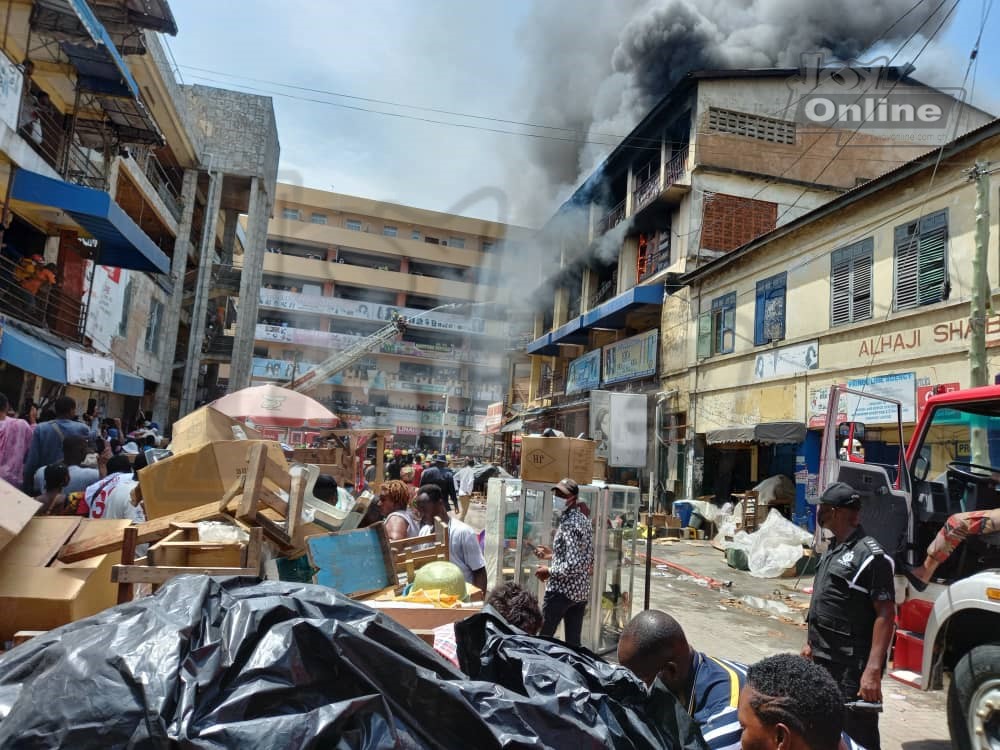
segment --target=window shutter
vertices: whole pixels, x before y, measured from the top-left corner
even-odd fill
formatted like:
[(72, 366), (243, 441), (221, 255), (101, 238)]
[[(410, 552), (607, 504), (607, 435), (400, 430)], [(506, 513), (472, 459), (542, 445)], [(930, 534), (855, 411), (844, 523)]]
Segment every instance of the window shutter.
[(947, 228), (943, 226), (922, 233), (917, 244), (918, 266), (918, 293), (920, 305), (932, 304), (941, 300), (943, 296), (943, 289), (946, 278), (945, 249), (947, 237)]
[(863, 248), (861, 252), (857, 253), (853, 262), (851, 321), (857, 321), (869, 319), (872, 315), (872, 284), (873, 262), (873, 241), (867, 241), (868, 247)]
[(697, 358), (702, 359), (711, 356), (712, 350), (712, 312), (707, 312), (699, 315), (698, 320), (697, 347)]
[(755, 305), (754, 336), (754, 344), (757, 346), (767, 343), (765, 332), (765, 323), (767, 298), (767, 294), (760, 282), (757, 286)]
[(723, 314), (723, 331), (721, 353), (733, 353), (735, 346), (735, 295), (732, 295), (733, 298), (729, 306), (724, 309)]
[(834, 253), (831, 272), (831, 325), (836, 326), (851, 322), (852, 318), (852, 302), (851, 275), (852, 263), (849, 254), (840, 254)]
[(916, 307), (919, 303), (918, 239), (916, 231), (916, 222), (896, 229), (894, 238), (895, 244), (896, 284), (895, 295), (895, 309), (900, 310)]

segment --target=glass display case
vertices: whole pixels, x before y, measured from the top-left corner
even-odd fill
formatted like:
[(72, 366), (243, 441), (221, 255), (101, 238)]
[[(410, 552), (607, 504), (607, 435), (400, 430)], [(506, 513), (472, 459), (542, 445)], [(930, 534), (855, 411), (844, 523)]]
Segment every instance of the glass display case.
[[(592, 484), (580, 486), (580, 500), (588, 507), (594, 530), (594, 569), (583, 633), (583, 645), (598, 652), (615, 648), (622, 628), (631, 616), (636, 548), (635, 532), (639, 509), (639, 488), (616, 485)], [(533, 552), (538, 545), (551, 548), (560, 515), (554, 510), (551, 484), (494, 478), (489, 481), (487, 496), (485, 552), (489, 588), (506, 581), (515, 581), (542, 600), (546, 585), (534, 576), (538, 566), (544, 563)]]

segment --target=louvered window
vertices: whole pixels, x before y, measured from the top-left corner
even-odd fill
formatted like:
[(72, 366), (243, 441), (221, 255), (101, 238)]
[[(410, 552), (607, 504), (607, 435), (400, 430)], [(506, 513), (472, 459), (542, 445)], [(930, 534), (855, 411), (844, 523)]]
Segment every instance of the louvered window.
[(755, 331), (754, 342), (756, 346), (782, 340), (785, 335), (785, 309), (787, 274), (784, 272), (758, 282), (756, 286)]
[(873, 238), (869, 238), (834, 251), (831, 256), (831, 326), (835, 326), (870, 319), (872, 315), (872, 290)]
[(895, 266), (895, 284), (894, 307), (897, 311), (935, 303), (947, 298), (948, 283), (947, 262), (947, 211), (943, 210), (896, 228), (894, 234)]

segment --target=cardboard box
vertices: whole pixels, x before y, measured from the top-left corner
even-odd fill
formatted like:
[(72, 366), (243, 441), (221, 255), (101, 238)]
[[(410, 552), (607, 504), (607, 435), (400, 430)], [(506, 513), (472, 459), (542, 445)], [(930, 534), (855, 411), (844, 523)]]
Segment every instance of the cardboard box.
[(260, 433), (249, 427), (209, 406), (205, 406), (187, 415), (173, 424), (171, 445), (174, 453), (191, 450), (219, 441), (228, 441), (248, 439), (261, 439)]
[(526, 436), (522, 438), (521, 480), (556, 483), (567, 476), (580, 484), (589, 484), (593, 476), (596, 443), (594, 441), (572, 438)]
[(153, 519), (212, 502), (218, 502), (232, 483), (246, 471), (250, 448), (260, 442), (266, 443), (268, 456), (287, 471), (288, 465), (278, 442), (253, 440), (237, 441), (230, 440), (217, 442), (177, 454), (167, 459), (150, 465), (140, 471), (139, 476), (147, 517)]
[(38, 557), (45, 558), (57, 534), (56, 526), (64, 527), (68, 521), (76, 525), (68, 541), (75, 542), (121, 530), (131, 524), (125, 520), (97, 520), (56, 517), (40, 517), (29, 522), (19, 536), (18, 543), (0, 552), (0, 637), (0, 642), (12, 639), (15, 632), (23, 630), (49, 630), (97, 613), (117, 603), (117, 586), (111, 582), (111, 567), (121, 561), (118, 553), (98, 556), (70, 564), (56, 562), (46, 565), (37, 565)]
[(333, 464), (340, 465), (343, 461), (343, 449), (335, 448), (321, 448), (319, 449), (296, 449), (292, 451), (291, 461), (300, 463), (315, 464), (319, 465), (324, 464)]
[(0, 551), (13, 539), (20, 534), (41, 506), (41, 504), (11, 485), (0, 479)]

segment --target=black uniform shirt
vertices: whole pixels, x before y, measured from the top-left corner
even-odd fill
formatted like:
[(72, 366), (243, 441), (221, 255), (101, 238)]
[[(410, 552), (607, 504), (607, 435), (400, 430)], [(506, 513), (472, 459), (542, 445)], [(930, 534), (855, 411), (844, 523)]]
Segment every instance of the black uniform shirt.
[(815, 656), (839, 662), (860, 664), (867, 659), (871, 646), (876, 613), (872, 602), (893, 601), (895, 596), (893, 580), (894, 571), (892, 561), (875, 539), (866, 535), (860, 525), (849, 537), (829, 550), (822, 558), (817, 569), (808, 617), (808, 640)]

